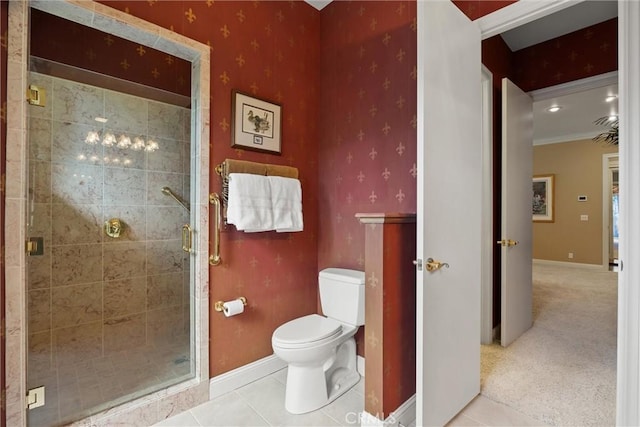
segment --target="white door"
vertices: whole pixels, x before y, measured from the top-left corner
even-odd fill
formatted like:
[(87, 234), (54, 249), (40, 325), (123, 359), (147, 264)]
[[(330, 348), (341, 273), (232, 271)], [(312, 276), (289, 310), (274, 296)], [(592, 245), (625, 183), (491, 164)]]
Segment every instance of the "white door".
[[(482, 168), (480, 31), (476, 26), (450, 1), (419, 1), (417, 5), (418, 35), (418, 163), (417, 250), (418, 259), (422, 260), (423, 268), (417, 270), (417, 392), (416, 425), (444, 425), (480, 392), (481, 214)], [(428, 257), (449, 264), (429, 273), (426, 267)]]
[(501, 277), (501, 345), (506, 347), (532, 326), (532, 204), (533, 122), (532, 99), (514, 84), (505, 78), (502, 82), (502, 222)]

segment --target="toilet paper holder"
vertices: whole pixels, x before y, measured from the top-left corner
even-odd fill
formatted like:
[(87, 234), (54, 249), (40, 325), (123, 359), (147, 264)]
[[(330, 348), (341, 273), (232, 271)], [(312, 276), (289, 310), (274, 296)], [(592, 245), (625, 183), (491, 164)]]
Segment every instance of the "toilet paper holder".
[[(215, 311), (219, 312), (223, 312), (224, 310), (224, 305), (225, 301), (217, 301), (214, 303), (214, 307)], [(242, 302), (245, 307), (247, 306), (247, 299), (244, 297), (240, 297), (236, 299), (238, 299)]]

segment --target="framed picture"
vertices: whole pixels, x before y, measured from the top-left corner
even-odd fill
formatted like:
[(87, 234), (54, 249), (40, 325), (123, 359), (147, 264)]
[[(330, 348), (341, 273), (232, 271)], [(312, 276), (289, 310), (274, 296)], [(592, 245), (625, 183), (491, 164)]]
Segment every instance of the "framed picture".
[(532, 190), (532, 218), (534, 222), (554, 222), (554, 174), (550, 175), (541, 175), (533, 177)]
[(265, 152), (273, 154), (281, 154), (281, 106), (273, 103), (257, 99), (237, 91), (232, 91), (232, 111), (233, 115), (232, 128), (232, 147)]

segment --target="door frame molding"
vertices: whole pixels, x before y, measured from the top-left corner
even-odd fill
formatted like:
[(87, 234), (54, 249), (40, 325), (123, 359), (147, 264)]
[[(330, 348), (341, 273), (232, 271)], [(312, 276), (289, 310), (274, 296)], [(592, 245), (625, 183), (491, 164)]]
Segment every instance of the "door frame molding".
[[(619, 246), (619, 259), (640, 260), (640, 223), (631, 219), (640, 217), (640, 202), (635, 195), (640, 194), (640, 169), (633, 167), (640, 164), (640, 146), (636, 144), (626, 144), (625, 141), (640, 141), (640, 122), (631, 118), (640, 116), (640, 83), (636, 76), (640, 74), (640, 3), (618, 0), (618, 9), (619, 99), (620, 141), (619, 149), (620, 167), (620, 196), (621, 200), (619, 224), (622, 234)], [(640, 409), (637, 404), (640, 399), (640, 285), (640, 263), (629, 262), (618, 275), (618, 331), (616, 425), (640, 425)], [(483, 40), (578, 3), (570, 0), (545, 0), (535, 2), (519, 1), (477, 20)]]
[(482, 241), (481, 260), (481, 344), (491, 344), (494, 338), (493, 327), (493, 225), (493, 182), (492, 178), (493, 160), (493, 73), (482, 64), (482, 190), (481, 237)]
[(619, 116), (619, 132), (620, 136), (619, 153), (620, 205), (619, 228), (621, 232), (619, 243), (619, 258), (621, 263), (625, 260), (630, 260), (626, 265), (622, 264), (618, 277), (618, 336), (616, 425), (640, 425), (640, 409), (638, 405), (640, 398), (640, 296), (640, 263), (634, 260), (640, 259), (640, 225), (636, 219), (640, 216), (640, 201), (637, 196), (640, 192), (640, 171), (637, 167), (640, 163), (640, 122), (634, 119), (640, 116), (640, 82), (637, 78), (640, 72), (640, 2), (619, 0), (618, 6)]

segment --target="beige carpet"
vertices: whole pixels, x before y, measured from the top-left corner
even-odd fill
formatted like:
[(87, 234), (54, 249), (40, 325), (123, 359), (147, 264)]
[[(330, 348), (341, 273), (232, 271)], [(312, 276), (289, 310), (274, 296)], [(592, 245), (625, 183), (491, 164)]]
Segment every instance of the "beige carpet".
[(497, 344), (482, 346), (481, 393), (491, 399), (503, 403), (548, 425), (563, 426), (615, 426), (617, 305), (617, 274), (598, 270), (563, 266), (534, 264), (533, 275), (534, 326), (506, 349)]

